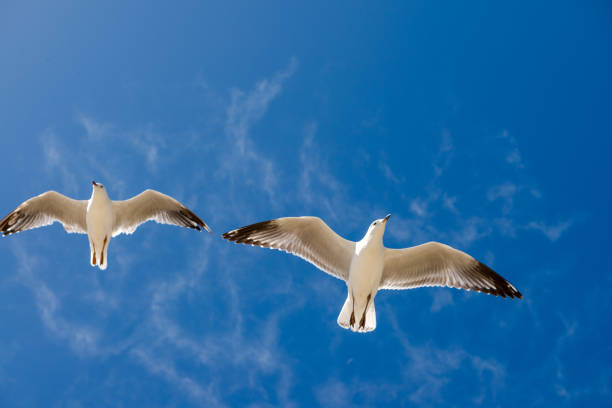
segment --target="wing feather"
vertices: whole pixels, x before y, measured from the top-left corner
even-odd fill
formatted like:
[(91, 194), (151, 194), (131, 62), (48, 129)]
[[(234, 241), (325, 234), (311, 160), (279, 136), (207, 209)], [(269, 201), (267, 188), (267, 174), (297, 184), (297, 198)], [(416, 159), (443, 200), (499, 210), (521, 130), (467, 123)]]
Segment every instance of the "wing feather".
[(24, 202), (0, 221), (0, 231), (4, 236), (31, 229), (49, 225), (57, 221), (61, 223), (66, 231), (70, 233), (87, 233), (86, 218), (87, 200), (74, 200), (54, 191), (48, 191)]
[(121, 233), (132, 234), (137, 228), (141, 224), (150, 220), (154, 220), (158, 223), (175, 225), (195, 229), (199, 231), (204, 229), (210, 232), (209, 226), (194, 213), (178, 201), (169, 196), (154, 190), (145, 190), (144, 192), (128, 200), (112, 202), (114, 215), (113, 233), (113, 237)]
[(425, 244), (405, 249), (386, 249), (384, 268), (380, 286), (381, 289), (406, 289), (427, 286), (446, 286), (460, 289), (473, 290), (504, 297), (521, 298), (522, 294), (510, 283), (490, 268), (463, 252), (446, 245), (436, 242), (430, 242)]
[(324, 221), (316, 217), (285, 217), (249, 225), (223, 234), (223, 238), (238, 243), (280, 250), (293, 254), (307, 261), (327, 273), (335, 277), (347, 281), (351, 262), (355, 249), (355, 243), (338, 236)]

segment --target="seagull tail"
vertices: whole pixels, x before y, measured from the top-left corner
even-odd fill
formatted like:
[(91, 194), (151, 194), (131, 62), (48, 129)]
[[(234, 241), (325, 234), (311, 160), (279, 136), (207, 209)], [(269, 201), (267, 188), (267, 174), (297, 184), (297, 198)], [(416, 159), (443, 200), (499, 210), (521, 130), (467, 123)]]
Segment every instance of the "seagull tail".
[(366, 333), (375, 330), (376, 326), (376, 315), (374, 302), (373, 300), (369, 301), (366, 312), (363, 327), (361, 324), (361, 315), (358, 316), (354, 308), (353, 300), (349, 293), (337, 320), (338, 325), (346, 329), (349, 329), (355, 332)]
[(102, 261), (99, 262), (98, 266), (100, 270), (105, 270), (107, 269), (106, 256), (105, 256)]
[(362, 333), (369, 332), (375, 330), (376, 326), (376, 316), (374, 300), (371, 300), (368, 305), (365, 317), (365, 323), (364, 327), (359, 327), (357, 324), (357, 331)]
[(349, 329), (351, 325), (351, 315), (353, 311), (353, 302), (352, 297), (348, 293), (346, 300), (337, 320), (338, 325), (346, 329)]
[(103, 242), (101, 251), (97, 251), (94, 244), (90, 239), (90, 263), (93, 267), (98, 266), (100, 270), (105, 270), (107, 267), (107, 254), (109, 241), (107, 236)]
[(96, 255), (95, 248), (92, 241), (90, 240), (89, 239), (90, 247), (90, 264), (95, 267), (97, 264), (97, 259)]
[(101, 270), (106, 270), (107, 266), (107, 257), (109, 241), (108, 236), (104, 238), (104, 239), (102, 247), (102, 251), (100, 257), (98, 265)]

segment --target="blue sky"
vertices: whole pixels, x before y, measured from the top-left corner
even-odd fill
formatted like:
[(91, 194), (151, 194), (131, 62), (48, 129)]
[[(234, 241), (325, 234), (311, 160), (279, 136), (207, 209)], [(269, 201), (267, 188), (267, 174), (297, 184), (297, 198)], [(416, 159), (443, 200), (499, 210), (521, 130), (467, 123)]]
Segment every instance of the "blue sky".
[[(0, 327), (0, 405), (68, 407), (311, 406), (335, 407), (398, 406), (609, 406), (612, 382), (610, 215), (612, 54), (611, 9), (606, 2), (517, 2), (502, 5), (483, 2), (306, 3), (268, 2), (150, 4), (4, 1), (0, 6), (0, 131), (3, 143), (0, 207), (6, 214), (29, 197), (51, 188), (79, 199), (89, 198), (92, 178), (105, 184), (113, 199), (124, 199), (151, 187), (179, 198), (212, 227), (214, 235), (147, 223), (132, 236), (112, 240), (107, 271), (90, 268), (85, 236), (65, 234), (59, 225), (0, 239)], [(387, 247), (402, 247), (435, 240), (463, 249), (494, 268), (524, 293), (520, 302), (439, 287), (377, 295), (378, 328), (369, 335), (357, 335), (335, 325), (345, 297), (345, 285), (297, 258), (274, 251), (235, 245), (222, 240), (220, 234), (236, 227), (281, 216), (316, 215), (347, 239), (360, 240), (369, 222), (392, 213), (385, 237)]]

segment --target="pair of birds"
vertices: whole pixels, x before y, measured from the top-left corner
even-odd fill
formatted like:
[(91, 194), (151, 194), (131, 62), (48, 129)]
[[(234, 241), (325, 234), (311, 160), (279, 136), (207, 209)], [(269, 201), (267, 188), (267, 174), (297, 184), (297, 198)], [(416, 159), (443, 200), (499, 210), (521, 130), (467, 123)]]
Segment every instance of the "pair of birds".
[[(371, 223), (364, 237), (358, 242), (348, 241), (337, 234), (318, 217), (286, 217), (249, 225), (223, 234), (223, 238), (233, 242), (281, 250), (299, 256), (325, 272), (346, 282), (348, 291), (347, 298), (337, 320), (341, 327), (359, 332), (370, 332), (377, 326), (374, 299), (379, 289), (408, 289), (426, 286), (445, 286), (482, 292), (502, 297), (521, 298), (521, 293), (511, 284), (491, 269), (467, 254), (441, 243), (431, 242), (410, 248), (398, 249), (384, 248), (383, 237), (390, 215)], [(153, 190), (148, 190), (128, 200), (111, 201), (103, 185), (94, 181), (90, 200), (75, 200), (51, 190), (26, 201), (0, 221), (0, 231), (4, 236), (26, 230), (48, 225), (58, 220), (69, 233), (88, 234), (92, 265), (106, 270), (109, 243), (111, 238), (121, 233), (132, 234), (140, 224), (148, 220), (211, 232), (207, 224), (194, 213), (174, 198)]]

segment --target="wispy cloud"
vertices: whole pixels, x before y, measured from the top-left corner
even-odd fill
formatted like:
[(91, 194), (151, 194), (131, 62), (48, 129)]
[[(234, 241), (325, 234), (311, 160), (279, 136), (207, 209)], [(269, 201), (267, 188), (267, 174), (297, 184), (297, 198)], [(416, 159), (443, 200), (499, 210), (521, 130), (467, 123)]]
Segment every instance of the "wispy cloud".
[(69, 344), (72, 350), (79, 355), (96, 355), (100, 353), (98, 341), (100, 335), (95, 328), (82, 324), (72, 323), (63, 318), (61, 314), (61, 303), (56, 294), (40, 279), (35, 274), (35, 265), (40, 264), (37, 257), (27, 253), (25, 248), (17, 243), (13, 243), (12, 250), (18, 261), (18, 273), (17, 278), (22, 284), (30, 289), (34, 296), (41, 320), (47, 330), (59, 339), (66, 340)]
[(518, 147), (518, 140), (505, 129), (498, 138), (505, 142), (506, 146), (505, 161), (513, 167), (517, 180), (510, 180), (490, 187), (487, 193), (488, 201), (494, 203), (501, 202), (500, 213), (494, 220), (495, 226), (500, 234), (515, 238), (520, 231), (531, 230), (536, 230), (542, 233), (552, 242), (557, 241), (573, 224), (572, 220), (561, 221), (553, 224), (549, 224), (537, 219), (533, 220), (533, 214), (525, 215), (524, 210), (516, 212), (515, 208), (521, 203), (523, 207), (543, 198), (543, 194), (541, 190), (533, 185), (533, 182), (527, 173), (524, 159)]
[[(399, 326), (395, 317), (391, 313), (391, 322), (395, 335), (402, 345), (405, 353), (409, 358), (408, 363), (404, 368), (405, 378), (414, 383), (409, 391), (409, 398), (413, 403), (424, 404), (435, 402), (445, 402), (443, 390), (451, 381), (449, 374), (460, 369), (466, 361), (476, 373), (481, 383), (481, 388), (474, 398), (474, 402), (482, 401), (482, 393), (493, 393), (504, 388), (504, 378), (506, 370), (502, 364), (490, 358), (485, 358), (471, 354), (460, 348), (451, 348), (445, 349), (436, 347), (432, 345), (418, 346), (409, 342), (408, 337)], [(488, 374), (493, 377), (493, 381), (487, 381)]]
[(318, 402), (322, 407), (343, 407), (352, 406), (351, 402), (354, 392), (353, 388), (338, 379), (333, 378), (315, 389), (315, 395)]
[[(247, 290), (237, 283), (234, 275), (237, 265), (219, 253), (222, 246), (217, 242), (206, 241), (197, 251), (198, 255), (183, 269), (152, 283), (148, 289), (149, 313), (140, 326), (135, 344), (132, 348), (132, 356), (153, 375), (158, 376), (185, 391), (192, 400), (200, 402), (205, 400), (220, 406), (227, 403), (235, 393), (244, 393), (263, 401), (272, 398), (284, 406), (294, 406), (291, 396), (292, 388), (295, 381), (290, 357), (280, 346), (279, 322), (304, 302), (297, 296), (292, 296), (294, 302), (289, 306), (272, 312), (265, 316), (255, 316), (247, 312), (252, 305), (246, 301)], [(195, 333), (181, 323), (181, 315), (176, 313), (176, 305), (194, 294), (203, 300), (194, 303), (201, 304), (201, 326), (206, 328), (205, 332)], [(185, 370), (175, 362), (178, 356), (189, 359), (191, 367), (195, 366), (206, 375), (193, 374), (192, 370)], [(220, 320), (217, 314), (221, 309), (226, 311), (226, 318)], [(214, 267), (208, 264), (208, 259), (216, 259)], [(269, 382), (274, 380), (276, 384), (271, 390)], [(220, 273), (213, 272), (220, 268), (224, 271)], [(279, 282), (282, 287), (286, 282)]]
[(64, 152), (65, 148), (59, 143), (55, 134), (51, 129), (47, 129), (42, 134), (40, 138), (45, 160), (45, 165), (48, 171), (58, 171), (62, 180), (63, 188), (72, 193), (78, 191), (78, 187), (76, 179), (69, 166), (70, 157), (65, 155)]
[(423, 217), (427, 216), (428, 212), (428, 202), (418, 197), (410, 201), (410, 209), (412, 213), (419, 217)]
[(345, 193), (343, 186), (332, 174), (330, 170), (326, 165), (320, 151), (317, 147), (316, 138), (317, 127), (316, 123), (310, 123), (303, 129), (304, 137), (302, 145), (299, 152), (301, 168), (299, 187), (299, 192), (307, 207), (311, 212), (313, 210), (327, 214), (332, 218), (337, 220), (339, 216), (338, 211), (350, 211), (352, 206), (347, 204), (344, 199)]
[(113, 136), (114, 131), (112, 125), (105, 123), (100, 122), (86, 115), (81, 114), (77, 116), (77, 121), (82, 125), (86, 132), (87, 139), (91, 142), (98, 142), (109, 138)]
[(400, 183), (404, 180), (400, 177), (394, 172), (386, 161), (386, 160), (381, 159), (379, 162), (379, 168), (382, 172), (386, 180), (390, 181), (391, 183), (398, 184)]
[(510, 182), (507, 182), (491, 187), (487, 193), (487, 197), (489, 201), (494, 201), (500, 199), (504, 202), (503, 203), (502, 212), (504, 215), (510, 213), (513, 208), (514, 204), (514, 198), (517, 193), (520, 189), (514, 183)]
[(135, 348), (130, 351), (131, 355), (151, 372), (161, 376), (169, 382), (177, 386), (188, 393), (192, 399), (208, 407), (222, 407), (226, 406), (217, 399), (217, 393), (210, 384), (206, 389), (191, 378), (185, 375), (181, 375), (176, 369), (171, 361), (163, 360), (159, 357), (159, 353), (146, 350), (142, 348)]
[(520, 150), (519, 150), (517, 141), (515, 137), (511, 135), (508, 131), (504, 129), (501, 134), (501, 138), (507, 141), (508, 145), (508, 150), (505, 157), (506, 162), (518, 168), (525, 168)]
[[(260, 317), (253, 323), (253, 316), (243, 317), (248, 305), (243, 304), (241, 289), (235, 283), (229, 266), (220, 281), (229, 296), (224, 297), (211, 297), (204, 310), (217, 311), (230, 309), (226, 323), (220, 327), (208, 326), (204, 335), (192, 333), (181, 324), (181, 318), (173, 313), (177, 304), (195, 291), (208, 298), (204, 281), (212, 279), (206, 275), (209, 268), (205, 260), (210, 257), (209, 244), (199, 249), (198, 257), (185, 269), (176, 271), (144, 288), (142, 293), (132, 294), (137, 300), (122, 304), (122, 310), (97, 311), (90, 313), (88, 325), (67, 317), (70, 312), (62, 308), (63, 300), (35, 272), (40, 261), (19, 244), (14, 244), (13, 249), (18, 265), (17, 280), (32, 291), (42, 323), (52, 336), (67, 343), (71, 350), (80, 357), (105, 359), (112, 355), (126, 355), (152, 375), (160, 378), (174, 386), (191, 401), (208, 406), (219, 407), (226, 406), (233, 393), (242, 392), (256, 395), (262, 402), (270, 398), (269, 380), (276, 378), (273, 399), (288, 407), (294, 406), (291, 395), (295, 378), (290, 358), (280, 346), (279, 321), (301, 305), (299, 300), (293, 305)], [(101, 329), (110, 325), (122, 314), (135, 308), (141, 311), (142, 317), (130, 322), (133, 329), (121, 335)], [(99, 287), (86, 288), (81, 285), (80, 290), (89, 292), (84, 298), (72, 299), (71, 307), (83, 307), (91, 297), (98, 296)], [(190, 369), (195, 366), (200, 367), (198, 375)], [(179, 364), (184, 358), (188, 359), (190, 365)], [(224, 298), (228, 305), (218, 304)]]
[(237, 149), (240, 154), (247, 154), (249, 150), (247, 145), (249, 144), (248, 135), (250, 129), (255, 122), (259, 121), (266, 112), (270, 103), (281, 92), (284, 82), (293, 75), (297, 68), (297, 59), (291, 58), (289, 65), (285, 69), (278, 72), (270, 79), (264, 79), (258, 82), (250, 92), (246, 93), (238, 89), (233, 89), (231, 93), (231, 102), (227, 110), (227, 115), (226, 130), (235, 140)]
[(400, 343), (400, 353), (395, 360), (399, 362), (398, 367), (387, 367), (390, 373), (399, 370), (396, 375), (371, 383), (356, 373), (342, 379), (332, 375), (324, 380), (315, 390), (315, 395), (320, 405), (327, 407), (346, 407), (353, 406), (364, 407), (382, 404), (432, 406), (457, 404), (456, 396), (449, 391), (458, 385), (454, 383), (460, 378), (469, 377), (476, 386), (463, 392), (462, 398), (468, 398), (472, 404), (479, 405), (486, 400), (494, 400), (496, 395), (505, 391), (506, 367), (493, 358), (472, 354), (457, 345), (446, 347), (439, 347), (433, 344), (417, 345), (408, 340), (410, 336), (401, 330), (392, 313), (390, 314), (394, 340)]
[(104, 166), (100, 163), (108, 164), (113, 154), (123, 157), (122, 151), (116, 151), (110, 152), (104, 147), (117, 143), (123, 146), (127, 147), (131, 145), (132, 149), (131, 154), (136, 154), (144, 158), (147, 169), (151, 172), (157, 172), (161, 158), (160, 152), (164, 152), (166, 145), (165, 139), (155, 130), (153, 125), (149, 124), (130, 130), (121, 130), (109, 123), (101, 122), (90, 116), (81, 113), (77, 118), (78, 122), (82, 125), (85, 131), (89, 150), (98, 152), (99, 156), (107, 155), (100, 161), (94, 161), (92, 156), (90, 160), (90, 164), (99, 170)]
[(532, 221), (527, 225), (527, 229), (531, 229), (536, 230), (541, 232), (552, 242), (556, 241), (569, 229), (572, 224), (572, 220), (566, 220), (558, 223), (554, 225), (548, 225), (543, 222), (539, 221)]
[[(407, 206), (413, 217), (399, 216), (394, 217), (393, 224), (389, 226), (388, 231), (396, 240), (418, 244), (432, 240), (446, 242), (464, 249), (468, 248), (476, 241), (489, 235), (492, 231), (485, 219), (479, 215), (473, 215), (460, 211), (457, 204), (460, 199), (457, 195), (451, 195), (443, 189), (445, 173), (451, 167), (452, 159), (455, 154), (453, 141), (449, 129), (444, 129), (441, 134), (440, 144), (437, 152), (433, 158), (433, 173), (425, 189), (425, 193), (407, 199)], [(452, 223), (445, 219), (444, 225), (440, 225), (438, 220), (441, 213), (451, 214)], [(491, 201), (497, 199), (500, 193), (494, 189), (490, 192)]]
[(152, 128), (152, 126), (147, 126), (131, 136), (130, 138), (134, 146), (136, 151), (140, 151), (144, 155), (149, 171), (154, 172), (158, 171), (158, 164), (161, 158), (160, 153), (164, 151), (166, 147), (165, 140), (157, 133)]
[(442, 196), (443, 204), (444, 208), (445, 208), (449, 211), (455, 214), (458, 214), (458, 210), (455, 205), (457, 198), (456, 196), (450, 196), (446, 194), (448, 193), (443, 193), (443, 198)]
[(274, 201), (276, 197), (275, 190), (278, 183), (277, 176), (278, 171), (271, 160), (261, 153), (252, 140), (250, 134), (252, 128), (264, 115), (267, 111), (271, 102), (281, 93), (285, 81), (293, 75), (298, 65), (296, 58), (292, 58), (286, 68), (278, 72), (270, 79), (264, 79), (260, 81), (248, 93), (238, 89), (231, 90), (231, 101), (226, 112), (225, 133), (232, 144), (232, 148), (223, 168), (223, 175), (233, 177), (239, 172), (239, 176), (258, 184), (268, 193), (270, 199)]
[(415, 217), (407, 218), (400, 215), (394, 215), (393, 223), (388, 226), (386, 233), (393, 237), (398, 241), (408, 244), (417, 245), (432, 240), (440, 240), (439, 232), (435, 226), (430, 223), (425, 219), (421, 217)]
[(431, 304), (430, 311), (433, 312), (438, 312), (443, 308), (447, 306), (451, 306), (454, 304), (451, 292), (445, 289), (437, 290), (434, 292), (432, 306)]

